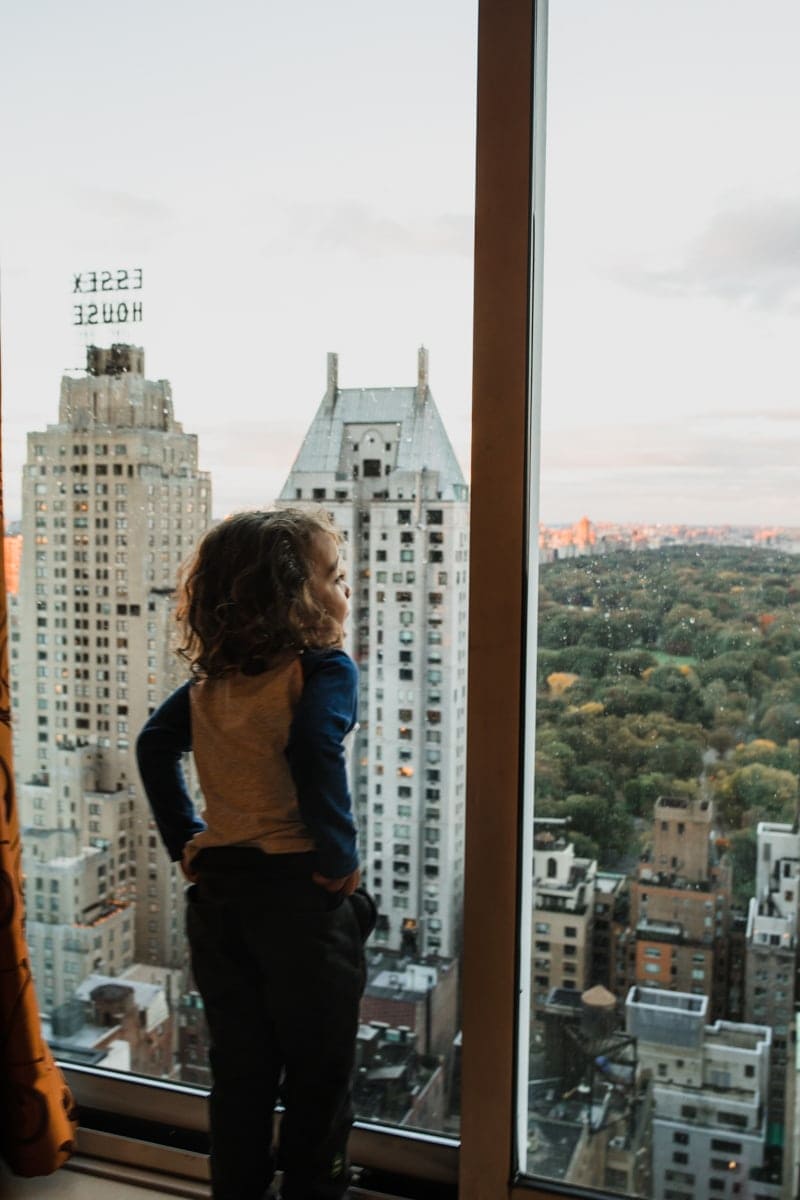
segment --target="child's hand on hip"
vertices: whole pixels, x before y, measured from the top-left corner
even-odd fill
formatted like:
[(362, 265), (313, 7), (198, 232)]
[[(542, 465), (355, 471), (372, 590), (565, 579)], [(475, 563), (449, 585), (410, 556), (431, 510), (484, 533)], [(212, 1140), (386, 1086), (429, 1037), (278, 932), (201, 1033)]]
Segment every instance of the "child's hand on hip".
[(180, 868), (184, 876), (189, 883), (194, 883), (197, 879), (197, 874), (195, 869), (192, 864), (192, 858), (188, 856), (188, 845), (184, 850), (180, 864)]
[(352, 895), (358, 886), (361, 878), (360, 869), (356, 868), (353, 872), (343, 878), (328, 878), (317, 872), (312, 873), (312, 880), (327, 891), (334, 893), (343, 893), (345, 897)]

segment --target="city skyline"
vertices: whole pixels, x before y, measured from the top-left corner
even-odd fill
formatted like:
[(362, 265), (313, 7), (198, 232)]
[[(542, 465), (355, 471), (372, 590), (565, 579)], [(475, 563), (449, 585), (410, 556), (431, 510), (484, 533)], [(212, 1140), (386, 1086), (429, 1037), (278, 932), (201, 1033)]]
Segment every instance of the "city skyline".
[[(768, 20), (754, 21), (750, 0), (678, 0), (668, 9), (631, 0), (551, 3), (546, 212), (535, 215), (536, 250), (544, 264), (542, 404), (525, 445), (500, 425), (502, 362), (476, 402), (490, 442), (478, 457), (501, 491), (475, 490), (475, 600), (468, 624), (475, 29), (478, 0), (387, 7), (360, 0), (290, 6), (241, 0), (184, 9), (145, 0), (120, 21), (97, 0), (42, 1), (9, 12), (0, 49), (0, 98), (7, 112), (0, 231), (6, 520), (23, 517), (15, 546), (24, 586), (8, 600), (9, 661), (29, 955), (44, 1035), (58, 1061), (121, 1073), (112, 1090), (133, 1095), (122, 1075), (154, 1075), (165, 1098), (174, 1084), (209, 1086), (209, 1044), (181, 933), (185, 881), (165, 854), (135, 773), (134, 734), (187, 668), (175, 655), (175, 577), (204, 528), (233, 509), (320, 502), (343, 529), (352, 608), (345, 648), (359, 665), (359, 714), (349, 779), (366, 883), (378, 901), (378, 923), (367, 949), (353, 1101), (361, 1119), (403, 1127), (411, 1156), (415, 1128), (458, 1136), (462, 1038), (460, 997), (462, 856), (468, 846), (463, 1165), (468, 1186), (475, 1166), (476, 1063), (489, 1101), (499, 1088), (511, 1104), (492, 1112), (486, 1179), (506, 1187), (514, 1127), (514, 1171), (649, 1200), (794, 1200), (800, 1193), (800, 969), (800, 531), (798, 519), (800, 192), (797, 0), (773, 0)], [(75, 274), (141, 270), (145, 320), (94, 337), (74, 324)], [(541, 466), (541, 508), (496, 503), (508, 482), (519, 500), (526, 461)], [(517, 533), (527, 514), (542, 570), (520, 561)], [(511, 346), (524, 348), (524, 316), (514, 305)], [(484, 295), (476, 329), (496, 347)], [(203, 803), (188, 759), (188, 790)]]
[[(89, 347), (85, 370), (61, 378), (57, 420), (28, 433), (22, 534), (7, 549), (21, 586), (8, 592), (15, 755), (25, 846), (28, 945), (45, 1037), (65, 1060), (203, 1085), (208, 1083), (208, 1039), (201, 1022), (183, 927), (185, 880), (162, 846), (133, 758), (137, 732), (188, 670), (175, 652), (175, 578), (188, 551), (209, 525), (213, 477), (198, 466), (198, 438), (176, 418), (169, 381), (148, 379), (143, 347), (118, 343), (107, 349)], [(420, 349), (414, 388), (345, 389), (338, 386), (336, 357), (328, 359), (328, 388), (278, 502), (287, 505), (330, 504), (345, 539), (342, 551), (353, 581), (353, 611), (345, 646), (360, 663), (359, 723), (348, 751), (354, 816), (359, 828), (362, 870), (379, 906), (358, 1039), (359, 1073), (355, 1095), (360, 1110), (385, 1119), (457, 1129), (452, 1090), (461, 918), (465, 768), (468, 491), (428, 385), (428, 354)], [(202, 812), (192, 760), (185, 763), (188, 786)], [(405, 1086), (385, 1074), (386, 1061), (402, 1063)]]
[[(788, 1141), (782, 1171), (772, 1131), (794, 1125), (799, 1113), (785, 1034), (793, 1010), (798, 861), (796, 758), (796, 711), (781, 691), (792, 645), (792, 561), (752, 553), (758, 538), (681, 552), (673, 535), (652, 546), (644, 529), (596, 526), (585, 516), (567, 530), (577, 563), (555, 561), (542, 578), (536, 820), (534, 851), (531, 1166), (570, 1182), (605, 1182), (657, 1200), (691, 1200), (664, 1183), (685, 1182), (706, 1198), (733, 1166), (760, 1184), (756, 1200), (786, 1200), (797, 1162)], [(186, 963), (181, 929), (182, 881), (165, 857), (131, 771), (131, 736), (180, 676), (171, 648), (174, 572), (209, 518), (212, 477), (198, 468), (197, 437), (174, 418), (170, 382), (148, 380), (141, 346), (90, 350), (84, 372), (62, 378), (57, 423), (28, 434), (21, 593), (10, 609), (17, 756), (29, 904), (28, 936), (46, 1035), (65, 1059), (203, 1085), (208, 1083), (207, 1044)], [(466, 751), (468, 491), (429, 386), (429, 355), (420, 348), (415, 387), (342, 388), (335, 354), (327, 360), (327, 388), (278, 500), (281, 505), (325, 504), (343, 529), (354, 595), (347, 647), (359, 663), (361, 723), (353, 749), (352, 789), (365, 878), (379, 906), (359, 1035), (359, 1112), (407, 1125), (457, 1131), (458, 1003)], [(690, 1012), (693, 1033), (674, 1062), (664, 1049), (661, 1015)], [(667, 548), (642, 573), (637, 561), (603, 560), (619, 535), (638, 549)], [(719, 1075), (718, 1060), (732, 1047), (741, 1050), (742, 1087)], [(581, 1143), (587, 1094), (599, 1117), (593, 1151)], [(775, 675), (754, 669), (765, 653), (774, 655)], [(386, 1086), (386, 1061), (407, 1086)], [(677, 1104), (682, 1120), (680, 1151), (673, 1148)], [(706, 1160), (723, 1141), (728, 1158)]]

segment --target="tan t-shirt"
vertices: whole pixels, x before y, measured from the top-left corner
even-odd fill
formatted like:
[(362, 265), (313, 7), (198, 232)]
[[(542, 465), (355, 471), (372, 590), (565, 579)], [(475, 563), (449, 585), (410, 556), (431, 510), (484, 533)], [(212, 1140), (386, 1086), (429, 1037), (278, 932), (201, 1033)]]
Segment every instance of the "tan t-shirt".
[(187, 847), (187, 859), (206, 846), (251, 845), (269, 853), (314, 851), (315, 843), (300, 815), (296, 790), (285, 753), (293, 715), (303, 689), (303, 673), (300, 659), (296, 657), (257, 676), (235, 672), (218, 679), (200, 681), (189, 689), (193, 752), (206, 807), (203, 816), (208, 828), (193, 837)]

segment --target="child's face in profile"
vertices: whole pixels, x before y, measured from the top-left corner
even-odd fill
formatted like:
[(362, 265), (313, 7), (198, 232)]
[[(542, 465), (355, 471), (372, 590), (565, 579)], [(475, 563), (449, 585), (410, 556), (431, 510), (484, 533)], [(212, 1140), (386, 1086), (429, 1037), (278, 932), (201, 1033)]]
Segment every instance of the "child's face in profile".
[(309, 581), (311, 590), (315, 598), (336, 622), (343, 626), (349, 614), (349, 599), (351, 592), (340, 559), (338, 546), (333, 536), (321, 530), (315, 533), (312, 540), (312, 573)]

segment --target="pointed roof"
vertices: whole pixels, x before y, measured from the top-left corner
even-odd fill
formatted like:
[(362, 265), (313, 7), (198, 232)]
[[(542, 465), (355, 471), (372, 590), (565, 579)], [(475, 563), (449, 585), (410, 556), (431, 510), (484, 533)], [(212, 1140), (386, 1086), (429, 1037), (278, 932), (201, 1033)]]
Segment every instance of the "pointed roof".
[(294, 498), (295, 476), (303, 473), (326, 474), (342, 479), (343, 451), (348, 447), (347, 426), (396, 425), (397, 451), (393, 472), (428, 470), (439, 474), (438, 490), (443, 500), (465, 499), (465, 481), (440, 415), (426, 382), (423, 388), (401, 387), (330, 389), (323, 399), (305, 437), (280, 498), (285, 501)]

